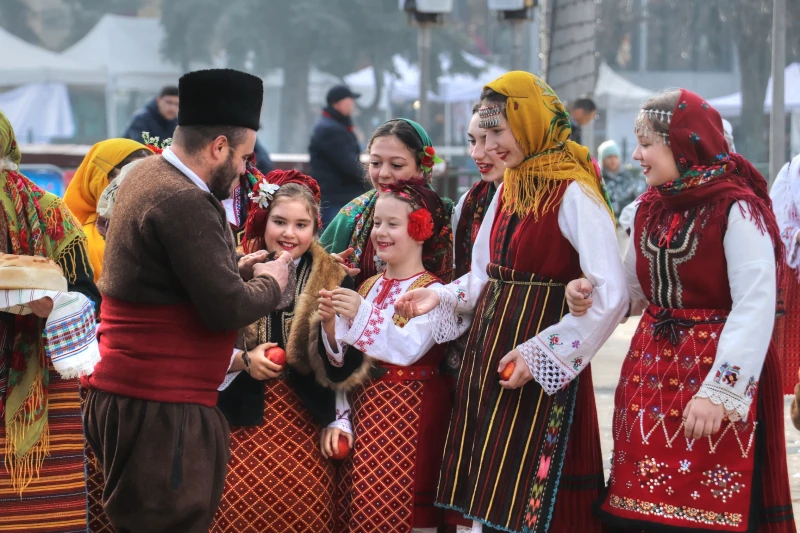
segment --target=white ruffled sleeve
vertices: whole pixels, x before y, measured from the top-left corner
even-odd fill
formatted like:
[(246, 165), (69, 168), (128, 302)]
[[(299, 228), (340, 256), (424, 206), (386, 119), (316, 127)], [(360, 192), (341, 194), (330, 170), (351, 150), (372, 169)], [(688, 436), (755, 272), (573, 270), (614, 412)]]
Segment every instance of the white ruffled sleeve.
[(760, 231), (745, 208), (744, 215), (737, 202), (731, 209), (728, 218), (728, 226), (723, 242), (733, 305), (720, 336), (714, 364), (696, 395), (710, 399), (717, 404), (723, 404), (729, 417), (734, 420), (747, 417), (770, 342), (774, 323), (776, 300), (776, 267), (774, 257), (774, 250), (770, 236)]
[(636, 233), (635, 234), (634, 222), (638, 205), (637, 201), (633, 205), (629, 227), (631, 231), (631, 236), (626, 251), (623, 262), (626, 280), (630, 296), (630, 301), (629, 316), (640, 316), (649, 305), (647, 298), (644, 293), (639, 281), (636, 271), (636, 248), (640, 243), (635, 239)]
[(567, 385), (585, 368), (625, 315), (628, 307), (629, 295), (619, 251), (615, 228), (606, 208), (584, 193), (576, 182), (568, 187), (559, 210), (559, 226), (563, 234), (578, 252), (581, 268), (585, 276), (594, 287), (592, 306), (585, 315), (578, 317), (568, 314), (558, 323), (546, 329), (517, 347), (525, 360), (533, 376), (547, 394), (551, 395)]
[[(786, 249), (786, 264), (796, 272), (800, 270), (800, 243), (798, 239), (800, 232), (800, 198), (795, 198), (793, 194), (792, 180), (800, 181), (800, 155), (794, 158), (791, 163), (784, 165), (776, 178), (770, 191), (770, 196), (773, 202), (773, 208), (780, 230), (781, 237)], [(800, 192), (800, 184), (796, 184), (795, 188)]]

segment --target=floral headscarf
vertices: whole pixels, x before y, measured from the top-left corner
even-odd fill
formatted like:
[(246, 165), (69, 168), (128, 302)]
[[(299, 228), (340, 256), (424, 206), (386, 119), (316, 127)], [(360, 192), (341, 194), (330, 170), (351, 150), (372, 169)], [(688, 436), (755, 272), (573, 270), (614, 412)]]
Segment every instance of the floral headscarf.
[[(21, 492), (37, 473), (49, 449), (48, 400), (49, 371), (42, 338), (43, 321), (34, 315), (15, 315), (13, 326), (14, 336), (7, 351), (0, 346), (0, 368), (7, 367), (8, 376), (0, 376), (0, 384), (7, 379), (7, 389), (0, 388), (0, 407), (3, 411), (6, 432), (5, 441), (6, 465), (10, 472), (13, 487)], [(11, 254), (46, 257), (63, 266), (65, 256), (74, 256), (76, 249), (86, 245), (86, 237), (60, 198), (42, 190), (17, 171), (22, 157), (12, 127), (4, 114), (0, 112), (0, 212), (9, 235), (0, 235), (0, 239), (9, 239)], [(64, 275), (71, 284), (78, 278), (76, 272), (65, 271)], [(4, 336), (0, 330), (0, 342)]]
[[(522, 164), (515, 168), (506, 169), (504, 176), (503, 197), (503, 210), (524, 217), (531, 213), (536, 217), (554, 206), (555, 197), (551, 192), (568, 179), (578, 183), (585, 192), (607, 207), (609, 215), (614, 218), (602, 185), (601, 178), (597, 167), (587, 148), (569, 140), (571, 129), (569, 115), (555, 92), (541, 79), (529, 72), (513, 71), (500, 76), (486, 87), (507, 97), (504, 109), (513, 134), (526, 157)], [(479, 113), (482, 117), (493, 108), (482, 107)]]

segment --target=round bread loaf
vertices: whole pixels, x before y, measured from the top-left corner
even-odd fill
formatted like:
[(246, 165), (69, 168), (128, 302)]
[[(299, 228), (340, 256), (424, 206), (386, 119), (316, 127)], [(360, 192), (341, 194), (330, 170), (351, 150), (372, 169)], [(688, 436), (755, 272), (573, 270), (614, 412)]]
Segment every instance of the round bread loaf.
[(9, 254), (0, 254), (0, 290), (13, 289), (37, 289), (67, 292), (67, 281), (62, 272), (61, 268), (54, 262), (43, 257), (27, 256), (21, 256)]

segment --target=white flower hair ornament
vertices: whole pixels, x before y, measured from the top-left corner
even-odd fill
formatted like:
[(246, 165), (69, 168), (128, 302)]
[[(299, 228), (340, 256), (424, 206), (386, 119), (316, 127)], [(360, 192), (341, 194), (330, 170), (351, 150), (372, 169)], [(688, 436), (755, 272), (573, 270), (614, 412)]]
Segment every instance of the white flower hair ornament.
[(262, 209), (268, 209), (270, 203), (274, 198), (274, 196), (280, 187), (277, 185), (269, 183), (266, 179), (262, 179), (255, 184), (252, 191), (248, 196), (250, 199)]

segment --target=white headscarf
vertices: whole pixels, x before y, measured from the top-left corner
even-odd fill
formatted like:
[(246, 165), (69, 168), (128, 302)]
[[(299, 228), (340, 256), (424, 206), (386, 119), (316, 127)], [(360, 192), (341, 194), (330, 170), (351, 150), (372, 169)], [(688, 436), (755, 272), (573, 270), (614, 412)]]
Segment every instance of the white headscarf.
[(121, 183), (125, 178), (133, 167), (144, 159), (139, 159), (126, 165), (121, 169), (119, 174), (103, 191), (98, 201), (97, 210), (98, 216), (110, 220), (112, 216), (118, 189)]

